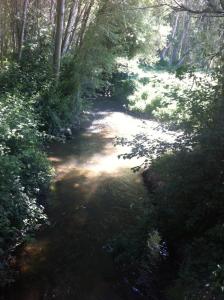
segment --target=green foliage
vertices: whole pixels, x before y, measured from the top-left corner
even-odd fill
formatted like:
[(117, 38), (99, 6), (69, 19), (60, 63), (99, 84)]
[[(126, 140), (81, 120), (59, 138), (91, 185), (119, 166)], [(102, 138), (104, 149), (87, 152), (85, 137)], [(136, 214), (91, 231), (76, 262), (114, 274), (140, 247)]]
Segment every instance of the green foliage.
[[(175, 258), (180, 260), (179, 277), (177, 281), (177, 285), (181, 285), (182, 294), (189, 295), (195, 300), (206, 295), (209, 289), (209, 295), (222, 294), (222, 287), (214, 287), (214, 279), (212, 275), (218, 264), (223, 264), (224, 258), (222, 249), (224, 244), (222, 223), (223, 209), (222, 200), (224, 195), (223, 180), (223, 167), (222, 155), (218, 151), (219, 144), (213, 144), (205, 149), (201, 148), (193, 151), (194, 152), (183, 151), (171, 156), (157, 160), (151, 168), (159, 175), (162, 183), (154, 192), (153, 201), (156, 204), (154, 209), (156, 217), (155, 223), (163, 238), (167, 241), (170, 251)], [(223, 281), (219, 281), (219, 284), (223, 285)]]
[[(16, 242), (20, 241), (25, 237), (27, 233), (35, 229), (38, 224), (44, 222), (46, 218), (42, 206), (37, 203), (41, 193), (48, 187), (51, 171), (47, 158), (40, 148), (43, 140), (43, 136), (38, 129), (38, 121), (35, 116), (33, 101), (23, 97), (19, 94), (10, 95), (5, 93), (0, 100), (0, 171), (0, 242), (0, 252), (1, 256), (7, 255), (8, 251)], [(5, 281), (1, 278), (2, 285)]]
[(166, 250), (163, 242), (157, 230), (148, 231), (149, 223), (148, 214), (142, 214), (140, 218), (141, 221), (134, 227), (128, 231), (124, 232), (114, 240), (112, 244), (113, 248), (114, 261), (120, 268), (127, 277), (130, 284), (135, 287), (139, 294), (143, 296), (149, 297), (152, 299), (160, 299), (162, 294), (156, 287), (158, 284), (157, 280), (159, 271), (160, 271), (159, 267), (163, 260), (163, 255), (166, 255)]
[[(175, 126), (182, 129), (182, 133), (173, 144), (158, 140), (150, 141), (147, 136), (138, 134), (131, 142), (123, 140), (119, 143), (131, 146), (131, 153), (124, 155), (125, 158), (140, 157), (147, 157), (144, 166), (147, 166), (150, 176), (146, 176), (146, 180), (150, 193), (149, 203), (145, 207), (148, 211), (148, 221), (147, 225), (148, 231), (158, 230), (159, 234), (168, 247), (169, 255), (166, 260), (169, 268), (164, 270), (163, 264), (159, 264), (160, 272), (156, 273), (158, 281), (164, 282), (164, 276), (166, 281), (165, 288), (161, 282), (160, 289), (164, 289), (163, 296), (167, 299), (222, 299), (224, 291), (223, 270), (224, 257), (223, 252), (224, 243), (223, 226), (223, 219), (224, 209), (222, 200), (224, 196), (223, 157), (223, 147), (224, 143), (223, 126), (223, 78), (221, 67), (207, 77), (194, 76), (190, 89), (187, 84), (184, 88), (166, 86), (168, 90), (166, 96), (176, 102), (176, 107), (170, 119)], [(144, 100), (149, 94), (141, 90), (141, 99)], [(150, 265), (142, 254), (145, 263)], [(157, 106), (161, 104), (161, 98)], [(146, 242), (146, 237), (142, 237)]]
[[(223, 18), (209, 18), (205, 16), (194, 18), (185, 12), (173, 13), (165, 5), (158, 9), (135, 9), (141, 7), (156, 6), (161, 2), (148, 0), (109, 1), (103, 0), (94, 2), (88, 15), (88, 1), (80, 1), (79, 14), (77, 24), (73, 24), (75, 31), (69, 37), (71, 44), (68, 52), (62, 59), (59, 82), (55, 82), (52, 70), (52, 54), (55, 32), (53, 21), (54, 13), (52, 8), (49, 16), (41, 11), (50, 9), (48, 1), (33, 1), (30, 5), (26, 22), (22, 56), (18, 64), (15, 59), (22, 22), (22, 6), (15, 17), (12, 8), (8, 2), (2, 5), (3, 11), (1, 15), (7, 24), (1, 28), (0, 115), (0, 258), (6, 257), (12, 247), (24, 238), (46, 219), (43, 208), (39, 202), (40, 195), (48, 187), (51, 171), (46, 156), (43, 151), (44, 131), (57, 135), (61, 130), (79, 119), (87, 101), (99, 95), (110, 97), (126, 106), (129, 110), (167, 122), (175, 129), (180, 129), (184, 132), (174, 144), (154, 139), (155, 143), (140, 134), (132, 142), (122, 141), (132, 147), (132, 153), (126, 154), (123, 158), (146, 157), (144, 166), (148, 167), (153, 159), (150, 170), (155, 176), (156, 183), (148, 183), (150, 191), (150, 201), (145, 206), (138, 225), (130, 232), (123, 233), (114, 243), (115, 260), (128, 272), (134, 274), (132, 280), (147, 298), (161, 299), (161, 294), (153, 293), (152, 288), (157, 284), (160, 291), (164, 291), (164, 285), (160, 284), (161, 274), (160, 268), (165, 259), (169, 261), (173, 282), (169, 278), (164, 294), (169, 299), (223, 299), (224, 284), (223, 225), (224, 208), (222, 201), (224, 195), (223, 150), (224, 141), (223, 128), (223, 69), (216, 70), (214, 79), (212, 74), (206, 74), (204, 70), (212, 65), (218, 66), (221, 61), (219, 54), (223, 52)], [(185, 60), (203, 69), (201, 73), (182, 65)], [(2, 285), (8, 280), (0, 264), (0, 277)], [(158, 57), (164, 47), (165, 53), (158, 64)], [(67, 24), (69, 13), (66, 9), (64, 24)], [(182, 67), (176, 69), (176, 74), (172, 73), (173, 65)], [(157, 62), (157, 70), (148, 66)], [(65, 8), (70, 7), (72, 2), (68, 1)], [(170, 27), (171, 23), (174, 27), (173, 33)], [(167, 258), (166, 246), (170, 254)]]
[(127, 106), (128, 102), (127, 99), (129, 98), (127, 97), (134, 93), (135, 89), (136, 89), (135, 82), (132, 77), (125, 73), (119, 72), (113, 74), (113, 77), (111, 81), (111, 90), (112, 88), (111, 94), (114, 101), (118, 101), (124, 105), (126, 104)]
[(43, 41), (41, 41), (41, 45), (34, 44), (28, 43), (24, 46), (23, 55), (22, 59), (19, 64), (13, 60), (5, 64), (0, 73), (0, 88), (1, 92), (11, 92), (14, 90), (26, 95), (29, 96), (40, 93), (52, 80), (52, 73), (49, 59), (50, 53), (50, 47), (46, 41), (45, 43), (45, 37), (43, 37)]
[(160, 96), (158, 96), (154, 98), (151, 102), (151, 103), (146, 105), (145, 110), (146, 114), (150, 116), (152, 116), (154, 111), (157, 109), (162, 107), (162, 100)]
[(144, 86), (147, 85), (150, 81), (149, 77), (142, 77), (144, 78), (140, 78), (139, 80), (140, 84), (141, 82)]
[(30, 102), (29, 98), (34, 100), (32, 104), (36, 114), (39, 116), (38, 128), (46, 131), (51, 134), (58, 134), (61, 128), (68, 126), (74, 120), (75, 116), (79, 114), (82, 109), (80, 105), (81, 100), (79, 96), (79, 85), (74, 80), (73, 70), (69, 70), (69, 64), (65, 62), (62, 72), (62, 75), (59, 86), (55, 86), (54, 79), (50, 62), (50, 46), (46, 43), (42, 42), (40, 46), (35, 44), (26, 44), (23, 52), (23, 56), (20, 64), (12, 62), (4, 66), (4, 67), (0, 74), (0, 86), (2, 94), (6, 93), (24, 95)]
[(188, 130), (188, 132), (194, 132), (203, 127), (208, 126), (211, 121), (211, 114), (214, 110), (216, 98), (215, 93), (216, 93), (217, 77), (213, 77), (213, 74), (202, 73), (183, 68), (177, 70), (175, 74), (164, 70), (157, 71), (153, 70), (141, 70), (138, 65), (134, 70), (132, 67), (128, 71), (134, 73), (133, 77), (135, 88), (132, 93), (127, 96), (128, 109), (135, 112), (138, 112), (147, 117), (152, 117), (160, 121), (169, 123), (174, 128)]

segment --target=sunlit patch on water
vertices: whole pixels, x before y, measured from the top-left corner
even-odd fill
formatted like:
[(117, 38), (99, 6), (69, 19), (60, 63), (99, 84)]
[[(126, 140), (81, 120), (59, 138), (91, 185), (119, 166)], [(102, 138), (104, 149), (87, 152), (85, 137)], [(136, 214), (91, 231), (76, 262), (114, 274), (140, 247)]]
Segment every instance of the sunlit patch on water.
[[(144, 134), (151, 140), (159, 139), (170, 142), (174, 141), (176, 137), (176, 134), (162, 130), (157, 122), (149, 120), (142, 120), (121, 112), (99, 112), (95, 114), (95, 119), (87, 130), (82, 135), (82, 142), (83, 146), (87, 144), (85, 149), (85, 147), (81, 147), (83, 154), (86, 152), (86, 159), (83, 159), (82, 153), (79, 155), (70, 153), (69, 157), (65, 160), (58, 157), (50, 157), (52, 161), (57, 163), (58, 179), (60, 180), (67, 172), (81, 170), (85, 170), (89, 178), (100, 176), (101, 173), (107, 173), (111, 176), (117, 176), (122, 173), (122, 169), (132, 168), (141, 164), (144, 160), (144, 158), (139, 159), (135, 158), (128, 160), (118, 159), (119, 155), (130, 152), (130, 146), (114, 146), (115, 137), (122, 137), (129, 139), (138, 134)], [(74, 146), (77, 142), (75, 139)]]
[(53, 163), (60, 163), (62, 160), (57, 157), (55, 157), (51, 156), (53, 157), (48, 157), (49, 160)]

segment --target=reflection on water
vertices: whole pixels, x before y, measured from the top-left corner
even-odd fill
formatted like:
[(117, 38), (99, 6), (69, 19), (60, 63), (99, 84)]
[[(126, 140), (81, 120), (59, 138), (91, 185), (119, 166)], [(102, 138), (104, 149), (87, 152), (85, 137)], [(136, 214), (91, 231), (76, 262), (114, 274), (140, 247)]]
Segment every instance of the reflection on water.
[(150, 121), (142, 121), (122, 112), (106, 111), (97, 111), (94, 120), (85, 132), (81, 133), (65, 144), (55, 143), (49, 151), (49, 158), (52, 162), (56, 170), (56, 177), (49, 200), (49, 215), (51, 226), (39, 233), (36, 240), (27, 244), (21, 252), (19, 259), (21, 276), (15, 289), (8, 299), (34, 300), (47, 299), (106, 300), (139, 299), (129, 288), (121, 285), (122, 279), (115, 267), (111, 257), (105, 250), (108, 241), (121, 232), (126, 230), (130, 224), (134, 224), (138, 209), (138, 204), (147, 197), (140, 175), (132, 173), (130, 168), (138, 165), (140, 161), (118, 159), (118, 155), (129, 150), (122, 147), (114, 147), (113, 142), (115, 137), (129, 137), (134, 134), (146, 131), (152, 135), (158, 135), (157, 123)]

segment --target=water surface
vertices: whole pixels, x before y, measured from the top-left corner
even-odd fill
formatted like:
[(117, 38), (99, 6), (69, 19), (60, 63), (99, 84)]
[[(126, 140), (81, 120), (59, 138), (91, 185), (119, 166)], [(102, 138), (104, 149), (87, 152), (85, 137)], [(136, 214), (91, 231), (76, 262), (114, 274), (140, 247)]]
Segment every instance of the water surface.
[(54, 165), (56, 172), (55, 180), (49, 198), (48, 213), (51, 225), (38, 233), (36, 240), (30, 242), (23, 248), (19, 257), (20, 275), (15, 289), (7, 299), (29, 300), (62, 299), (89, 300), (112, 300), (141, 299), (126, 282), (112, 260), (110, 241), (121, 233), (127, 231), (131, 225), (135, 224), (139, 209), (140, 203), (148, 198), (147, 193), (139, 173), (133, 173), (130, 169), (142, 162), (136, 159), (128, 160), (118, 159), (118, 155), (130, 149), (119, 146), (114, 147), (114, 140), (116, 136), (129, 138), (133, 135), (142, 132), (146, 132), (152, 136), (158, 137), (158, 123), (151, 121), (143, 121), (120, 111), (95, 109), (92, 113), (93, 120), (84, 131), (75, 136), (66, 143), (54, 143), (49, 150), (49, 159)]

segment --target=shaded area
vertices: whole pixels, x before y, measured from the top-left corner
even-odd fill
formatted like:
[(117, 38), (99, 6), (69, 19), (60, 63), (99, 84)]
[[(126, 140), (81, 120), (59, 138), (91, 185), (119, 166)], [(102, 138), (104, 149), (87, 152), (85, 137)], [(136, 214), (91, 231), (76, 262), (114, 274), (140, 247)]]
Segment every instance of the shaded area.
[(56, 171), (56, 177), (49, 196), (48, 207), (48, 213), (51, 225), (40, 232), (35, 241), (28, 242), (21, 250), (19, 257), (20, 276), (14, 289), (5, 299), (17, 299), (21, 300), (42, 299), (67, 299), (94, 300), (139, 299), (139, 295), (129, 286), (114, 265), (111, 254), (113, 250), (109, 242), (122, 232), (126, 231), (130, 226), (135, 224), (136, 218), (140, 215), (139, 204), (146, 199), (147, 194), (140, 175), (132, 173), (130, 168), (140, 162), (136, 160), (119, 160), (117, 156), (125, 151), (123, 147), (114, 147), (113, 143), (116, 136), (127, 137), (139, 132), (143, 127), (156, 131), (156, 125), (153, 129), (151, 121), (147, 123), (141, 121), (120, 111), (103, 111), (95, 110), (93, 123), (84, 131), (65, 144), (55, 143), (49, 148), (49, 158), (54, 164)]

